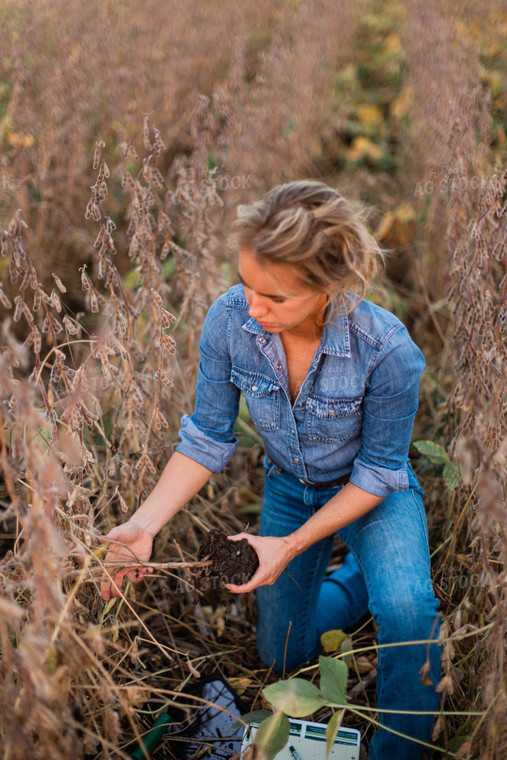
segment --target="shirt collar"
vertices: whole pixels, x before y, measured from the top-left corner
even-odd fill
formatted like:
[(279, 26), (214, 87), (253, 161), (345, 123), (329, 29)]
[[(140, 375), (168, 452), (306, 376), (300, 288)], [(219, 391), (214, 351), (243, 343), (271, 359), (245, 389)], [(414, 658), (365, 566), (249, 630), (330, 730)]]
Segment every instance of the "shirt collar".
[[(332, 322), (327, 322), (324, 326), (319, 352), (335, 356), (346, 357), (351, 357), (350, 340), (349, 321), (348, 314), (333, 316)], [(249, 318), (241, 327), (246, 331), (264, 337), (266, 341), (273, 335), (261, 327), (254, 318)]]

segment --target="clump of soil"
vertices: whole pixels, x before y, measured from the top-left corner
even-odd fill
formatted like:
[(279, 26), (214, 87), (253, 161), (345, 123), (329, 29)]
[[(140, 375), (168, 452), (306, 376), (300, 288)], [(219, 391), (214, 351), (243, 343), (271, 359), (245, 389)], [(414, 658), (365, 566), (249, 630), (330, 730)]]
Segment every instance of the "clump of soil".
[(228, 541), (226, 533), (218, 529), (211, 529), (203, 541), (198, 554), (198, 560), (211, 560), (211, 564), (204, 568), (201, 577), (201, 590), (223, 599), (229, 597), (229, 592), (223, 588), (223, 583), (230, 583), (236, 585), (243, 585), (251, 578), (257, 569), (259, 564), (257, 554), (245, 538), (238, 541)]

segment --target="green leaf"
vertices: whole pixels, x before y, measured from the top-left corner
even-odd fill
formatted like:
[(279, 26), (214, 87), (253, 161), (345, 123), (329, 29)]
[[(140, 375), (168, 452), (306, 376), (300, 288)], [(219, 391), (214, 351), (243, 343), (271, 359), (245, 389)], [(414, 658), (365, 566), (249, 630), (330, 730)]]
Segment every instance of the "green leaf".
[(289, 736), (290, 726), (288, 718), (281, 712), (276, 712), (270, 717), (262, 721), (256, 733), (254, 743), (258, 747), (263, 751), (265, 760), (271, 760), (286, 746)]
[(266, 709), (260, 709), (248, 713), (241, 716), (241, 721), (235, 721), (231, 728), (232, 729), (236, 729), (241, 727), (244, 723), (249, 724), (256, 722), (260, 723), (262, 721), (272, 716), (273, 712)]
[(444, 480), (447, 486), (450, 490), (454, 490), (458, 485), (460, 481), (460, 476), (459, 469), (457, 464), (453, 462), (447, 462), (444, 467), (443, 474)]
[(339, 710), (333, 714), (327, 726), (326, 731), (326, 758), (328, 757), (332, 749), (337, 735), (343, 719), (344, 710)]
[(449, 462), (449, 458), (447, 453), (443, 447), (429, 440), (414, 441), (414, 446), (426, 457), (434, 464), (445, 464)]
[(283, 711), (284, 713), (293, 717), (304, 717), (310, 715), (322, 707), (326, 705), (326, 701), (320, 694), (316, 686), (309, 682), (299, 678), (293, 678), (285, 681), (279, 681), (264, 688), (262, 693), (275, 709)]
[(343, 661), (329, 657), (325, 657), (321, 655), (319, 658), (319, 665), (321, 677), (320, 680), (320, 691), (326, 700), (339, 705), (343, 705), (346, 701), (346, 692), (348, 671), (348, 667)]
[(348, 637), (342, 642), (340, 650), (343, 656), (342, 657), (343, 661), (349, 668), (352, 655), (352, 644), (351, 639)]

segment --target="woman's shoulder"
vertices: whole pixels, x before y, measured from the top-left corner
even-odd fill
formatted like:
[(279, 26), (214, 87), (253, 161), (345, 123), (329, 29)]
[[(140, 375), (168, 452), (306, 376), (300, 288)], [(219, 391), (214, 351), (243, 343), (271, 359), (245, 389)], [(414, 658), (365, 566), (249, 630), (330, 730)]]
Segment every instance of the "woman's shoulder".
[(216, 298), (216, 299), (212, 304), (209, 311), (221, 312), (225, 313), (228, 308), (239, 309), (248, 309), (248, 303), (245, 297), (243, 286), (241, 283), (233, 286)]
[(395, 349), (416, 356), (423, 362), (423, 357), (419, 349), (412, 339), (407, 328), (397, 316), (377, 304), (363, 299), (349, 316), (349, 325), (350, 333), (356, 336), (358, 341), (365, 341), (374, 347), (381, 356)]
[(360, 333), (382, 343), (390, 336), (398, 332), (408, 333), (404, 324), (396, 315), (384, 308), (364, 298), (348, 316), (350, 330)]
[(248, 315), (248, 303), (244, 294), (243, 286), (240, 284), (231, 287), (229, 290), (223, 293), (213, 302), (208, 311), (204, 325), (204, 330), (215, 329), (220, 329), (220, 325), (223, 325), (231, 315), (231, 311), (234, 313), (238, 312), (240, 313), (244, 312)]

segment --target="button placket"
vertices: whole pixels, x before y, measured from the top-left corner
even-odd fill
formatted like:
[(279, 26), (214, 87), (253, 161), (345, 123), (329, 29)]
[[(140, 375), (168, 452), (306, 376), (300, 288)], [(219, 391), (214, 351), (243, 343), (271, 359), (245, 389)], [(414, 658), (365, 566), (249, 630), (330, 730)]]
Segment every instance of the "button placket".
[[(278, 336), (275, 334), (270, 337), (272, 338), (265, 341), (265, 346), (259, 348), (269, 361), (272, 368), (279, 382), (281, 387), (289, 400), (288, 383), (288, 377), (280, 357)], [(260, 343), (260, 337), (257, 342)]]
[(297, 432), (297, 423), (292, 408), (289, 407), (287, 443), (289, 457), (292, 464), (292, 474), (299, 478), (307, 479), (307, 475), (303, 457)]

